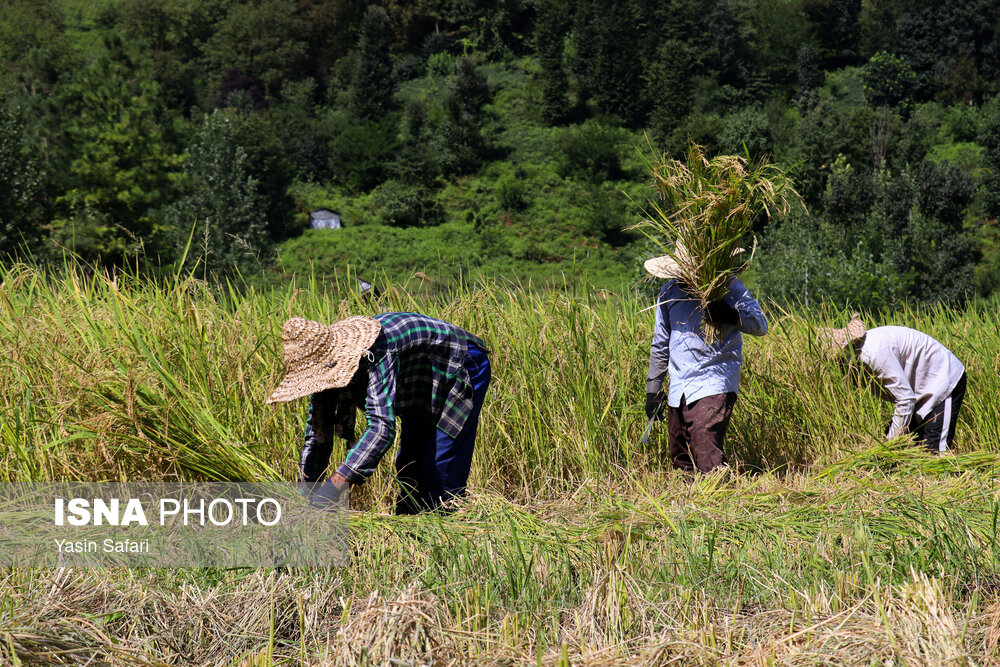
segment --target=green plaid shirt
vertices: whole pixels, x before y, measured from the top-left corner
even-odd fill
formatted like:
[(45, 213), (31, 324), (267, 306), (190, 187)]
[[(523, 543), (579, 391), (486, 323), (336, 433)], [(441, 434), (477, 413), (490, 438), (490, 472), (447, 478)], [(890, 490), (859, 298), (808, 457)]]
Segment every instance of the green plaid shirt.
[[(383, 325), (380, 333), (369, 349), (372, 355), (363, 365), (362, 373), (367, 373), (367, 387), (364, 395), (366, 427), (361, 437), (351, 449), (337, 471), (353, 483), (361, 483), (374, 472), (379, 462), (395, 439), (395, 420), (397, 416), (417, 417), (426, 420), (451, 437), (457, 437), (473, 408), (473, 391), (468, 372), (470, 342), (486, 351), (486, 345), (481, 339), (452, 324), (416, 313), (386, 313), (374, 317)], [(316, 441), (318, 451), (326, 450), (328, 461), (329, 444)], [(307, 445), (312, 429), (312, 410), (307, 432)]]

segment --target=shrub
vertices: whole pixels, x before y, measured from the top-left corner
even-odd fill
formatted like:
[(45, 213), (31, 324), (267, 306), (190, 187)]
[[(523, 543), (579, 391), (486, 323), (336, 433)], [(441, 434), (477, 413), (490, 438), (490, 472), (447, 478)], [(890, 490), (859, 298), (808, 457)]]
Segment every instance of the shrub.
[(565, 128), (558, 136), (557, 143), (563, 159), (559, 169), (562, 176), (584, 179), (597, 183), (620, 178), (622, 174), (621, 163), (621, 148), (625, 140), (626, 132), (620, 128), (607, 126), (591, 119), (578, 126)]
[(377, 187), (373, 193), (373, 201), (378, 208), (381, 221), (385, 224), (398, 227), (427, 226), (438, 224), (441, 218), (441, 212), (426, 189), (420, 186), (409, 185), (399, 180), (391, 179)]

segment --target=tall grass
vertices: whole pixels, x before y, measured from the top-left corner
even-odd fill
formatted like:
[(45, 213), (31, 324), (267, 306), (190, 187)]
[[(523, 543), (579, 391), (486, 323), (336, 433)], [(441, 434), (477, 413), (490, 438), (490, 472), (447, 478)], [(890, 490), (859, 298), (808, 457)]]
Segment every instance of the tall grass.
[(347, 569), (325, 571), (90, 571), (13, 569), (0, 576), (0, 657), (12, 664), (388, 664), (391, 660), (430, 664), (662, 664), (671, 661), (706, 664), (938, 664), (995, 661), (1000, 633), (1000, 552), (997, 535), (1000, 459), (1000, 316), (993, 304), (906, 311), (867, 322), (904, 324), (926, 331), (950, 347), (969, 369), (969, 387), (955, 454), (938, 457), (879, 437), (892, 408), (846, 377), (815, 348), (815, 328), (846, 323), (847, 313), (831, 309), (808, 316), (772, 310), (769, 336), (745, 341), (742, 386), (727, 445), (737, 473), (696, 477), (667, 470), (664, 428), (642, 445), (642, 395), (653, 320), (646, 301), (631, 293), (540, 293), (496, 284), (429, 301), (392, 288), (371, 304), (343, 284), (300, 283), (265, 291), (235, 286), (219, 290), (184, 276), (157, 281), (12, 266), (0, 271), (0, 478), (5, 479), (293, 479), (306, 406), (263, 404), (280, 375), (280, 326), (292, 314), (324, 321), (386, 310), (417, 310), (461, 324), (490, 343), (494, 374), (477, 440), (470, 499), (451, 517), (393, 517), (391, 460), (352, 499), (352, 559)]
[[(653, 321), (644, 301), (632, 293), (540, 293), (489, 284), (449, 298), (420, 302), (405, 291), (390, 288), (377, 302), (367, 302), (354, 290), (309, 281), (263, 292), (252, 288), (215, 290), (189, 277), (160, 281), (88, 275), (74, 267), (55, 275), (16, 265), (0, 270), (0, 344), (1, 476), (6, 479), (291, 479), (303, 428), (304, 402), (277, 407), (264, 405), (264, 398), (281, 375), (280, 326), (292, 314), (329, 322), (353, 314), (373, 314), (387, 310), (417, 310), (452, 321), (483, 337), (490, 346), (495, 376), (483, 415), (474, 466), (474, 482), (500, 490), (560, 490), (589, 478), (608, 478), (664, 468), (663, 436), (641, 445), (641, 401)], [(768, 337), (746, 339), (741, 391), (728, 443), (737, 465), (760, 471), (828, 464), (877, 445), (891, 407), (829, 363), (815, 346), (816, 328), (846, 322), (846, 313), (833, 311), (807, 316), (774, 310)], [(956, 312), (942, 307), (928, 311), (906, 310), (888, 318), (868, 317), (869, 326), (892, 322), (925, 330), (953, 350), (968, 368), (970, 388), (959, 431), (958, 451), (1000, 451), (997, 356), (1000, 345), (1000, 314), (983, 306)], [(372, 488), (389, 485), (389, 470), (375, 482)]]

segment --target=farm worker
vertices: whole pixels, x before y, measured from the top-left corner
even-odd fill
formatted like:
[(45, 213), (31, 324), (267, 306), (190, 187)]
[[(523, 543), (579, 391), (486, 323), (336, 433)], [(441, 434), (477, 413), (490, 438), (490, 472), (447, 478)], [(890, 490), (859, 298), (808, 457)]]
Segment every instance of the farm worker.
[[(310, 405), (300, 463), (300, 481), (316, 487), (311, 503), (321, 506), (333, 503), (349, 485), (365, 483), (395, 439), (397, 416), (402, 426), (396, 469), (401, 487), (395, 511), (404, 515), (440, 507), (445, 501), (464, 495), (470, 469), (479, 416), (492, 374), (485, 342), (457, 326), (422, 314), (390, 312), (371, 317), (355, 316), (327, 325), (297, 317), (286, 321), (282, 330), (285, 376), (268, 400), (272, 404), (310, 395)], [(331, 477), (325, 478), (335, 435), (354, 443)], [(354, 442), (355, 408), (364, 409), (366, 426), (361, 438)]]
[(821, 339), (834, 354), (844, 350), (852, 358), (856, 358), (875, 378), (884, 390), (882, 397), (895, 403), (895, 410), (886, 434), (888, 440), (906, 433), (914, 433), (917, 441), (933, 451), (944, 452), (952, 445), (959, 411), (965, 395), (966, 383), (965, 367), (954, 354), (938, 341), (923, 332), (900, 326), (885, 326), (867, 330), (861, 319), (855, 315), (844, 329), (823, 329)]
[[(698, 299), (690, 294), (678, 276), (678, 266), (672, 258), (665, 256), (645, 261), (645, 270), (655, 277), (667, 280), (658, 297), (647, 379), (645, 411), (648, 418), (661, 418), (665, 402), (667, 407), (669, 455), (673, 466), (680, 469), (707, 472), (726, 464), (723, 443), (737, 396), (742, 358), (742, 332), (762, 337), (767, 331), (767, 322), (758, 303), (738, 278), (732, 278), (725, 297), (712, 302), (703, 310)], [(706, 342), (703, 321), (717, 326), (719, 334), (712, 343)], [(663, 381), (669, 369), (669, 391), (664, 394)]]

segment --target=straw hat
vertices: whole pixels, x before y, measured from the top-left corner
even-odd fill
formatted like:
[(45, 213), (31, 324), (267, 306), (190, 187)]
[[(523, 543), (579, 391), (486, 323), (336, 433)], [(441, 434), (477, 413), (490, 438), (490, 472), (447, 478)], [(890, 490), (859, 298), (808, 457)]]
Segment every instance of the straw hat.
[(373, 318), (362, 316), (353, 316), (331, 325), (327, 325), (297, 317), (287, 320), (283, 326), (282, 335), (284, 352), (285, 376), (268, 400), (267, 404), (288, 401), (327, 389), (346, 387), (358, 369), (361, 357), (365, 355), (381, 331), (381, 324)]
[(826, 328), (820, 330), (819, 338), (821, 346), (825, 347), (828, 354), (835, 354), (844, 349), (850, 344), (862, 339), (865, 336), (866, 328), (859, 315), (855, 314), (846, 327), (839, 329)]
[[(672, 257), (666, 255), (649, 259), (644, 262), (644, 267), (647, 272), (656, 278), (665, 279), (677, 279), (681, 277), (678, 262)], [(690, 256), (686, 247), (678, 241), (675, 245), (675, 256), (685, 262), (689, 260)], [(745, 248), (735, 248), (730, 256), (735, 256), (745, 251)]]
[[(662, 279), (674, 279), (679, 278), (679, 266), (676, 260), (672, 257), (664, 255), (646, 260), (644, 263), (645, 270), (654, 277)], [(686, 248), (682, 245), (678, 243), (675, 248), (675, 253), (683, 259), (686, 259), (688, 255)]]

